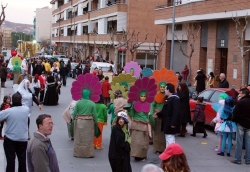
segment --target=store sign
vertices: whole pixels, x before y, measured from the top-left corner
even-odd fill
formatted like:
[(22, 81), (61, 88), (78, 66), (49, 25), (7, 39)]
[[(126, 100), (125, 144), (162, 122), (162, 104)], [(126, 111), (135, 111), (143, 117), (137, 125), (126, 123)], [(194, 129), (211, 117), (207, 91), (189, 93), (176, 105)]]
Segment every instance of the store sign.
[(127, 49), (127, 47), (125, 46), (121, 46), (123, 47), (118, 47), (118, 50), (121, 51), (126, 51)]

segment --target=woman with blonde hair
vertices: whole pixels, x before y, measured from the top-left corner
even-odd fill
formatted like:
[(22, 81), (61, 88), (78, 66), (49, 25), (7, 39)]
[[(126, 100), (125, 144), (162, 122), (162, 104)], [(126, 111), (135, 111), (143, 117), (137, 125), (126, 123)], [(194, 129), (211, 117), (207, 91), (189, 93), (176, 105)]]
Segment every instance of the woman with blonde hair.
[(164, 172), (191, 172), (191, 171), (188, 164), (187, 160), (182, 148), (179, 144), (175, 143), (173, 143), (169, 145), (168, 146), (163, 153), (159, 155), (159, 158), (162, 160), (161, 167), (162, 168)]

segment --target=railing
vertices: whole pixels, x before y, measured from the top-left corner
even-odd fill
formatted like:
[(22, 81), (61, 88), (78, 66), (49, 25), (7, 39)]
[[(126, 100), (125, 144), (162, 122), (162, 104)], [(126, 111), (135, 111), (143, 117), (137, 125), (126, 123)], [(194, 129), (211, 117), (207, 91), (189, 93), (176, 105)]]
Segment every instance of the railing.
[(116, 5), (121, 4), (127, 4), (127, 0), (117, 0), (117, 1), (109, 3), (107, 3), (105, 7), (100, 8), (99, 4), (97, 7), (98, 8), (94, 8), (90, 10), (92, 11), (95, 11), (100, 9), (105, 8)]
[[(206, 1), (212, 1), (210, 0), (175, 0), (176, 4), (176, 6), (185, 4), (197, 2)], [(173, 5), (173, 0), (171, 0), (166, 3), (168, 4), (164, 4), (162, 5), (156, 6), (156, 9), (170, 7), (174, 6)]]

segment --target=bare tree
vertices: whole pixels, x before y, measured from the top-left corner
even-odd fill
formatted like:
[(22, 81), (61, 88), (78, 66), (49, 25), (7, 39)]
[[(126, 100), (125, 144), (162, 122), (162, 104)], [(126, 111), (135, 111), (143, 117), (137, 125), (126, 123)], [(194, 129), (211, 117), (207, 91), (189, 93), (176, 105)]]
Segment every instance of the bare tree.
[(149, 44), (150, 54), (156, 56), (157, 60), (155, 61), (157, 62), (156, 65), (156, 70), (158, 67), (158, 57), (163, 48), (166, 43), (166, 36), (164, 36), (158, 41), (160, 42), (156, 41), (159, 39), (157, 35), (155, 38), (154, 44), (153, 42), (153, 47), (150, 46), (150, 44)]
[[(180, 45), (180, 50), (184, 56), (188, 58), (188, 63), (189, 71), (192, 71), (191, 68), (191, 59), (193, 54), (195, 50), (195, 42), (198, 37), (199, 37), (201, 26), (193, 23), (187, 23), (185, 24), (186, 32), (182, 35), (182, 39), (181, 40), (176, 36), (178, 35), (174, 34), (175, 38), (179, 41)], [(190, 47), (190, 52), (189, 54), (184, 51), (182, 46), (183, 38), (184, 35), (188, 36), (187, 37), (187, 42)], [(191, 73), (192, 72), (189, 72), (188, 76), (187, 81), (189, 81)]]
[(51, 44), (51, 40), (49, 39), (44, 38), (40, 38), (41, 41), (40, 45), (42, 50), (43, 48), (45, 53), (46, 52), (49, 50)]
[(248, 26), (248, 22), (247, 17), (248, 15), (245, 16), (243, 23), (240, 22), (240, 18), (239, 17), (238, 18), (236, 13), (236, 16), (237, 17), (232, 17), (233, 21), (235, 22), (236, 32), (238, 40), (238, 47), (240, 50), (241, 57), (242, 61), (242, 83), (240, 84), (244, 85), (245, 83), (246, 64), (246, 54), (250, 52), (250, 45), (245, 45), (245, 40), (244, 38), (246, 30)]
[(134, 55), (137, 50), (141, 45), (142, 44), (147, 40), (148, 32), (146, 35), (143, 41), (141, 43), (139, 40), (139, 36), (140, 32), (137, 32), (137, 34), (135, 34), (134, 30), (131, 35), (132, 38), (130, 42), (127, 42), (127, 46), (129, 47), (130, 54), (131, 52), (132, 62), (134, 59)]
[[(7, 3), (4, 7), (1, 3), (2, 10), (0, 16), (0, 26), (2, 26), (2, 25), (5, 20), (5, 8), (7, 8), (7, 4), (8, 5)], [(2, 52), (3, 40), (3, 36), (4, 36), (2, 31), (1, 33), (0, 31), (0, 52)]]
[(129, 44), (128, 43), (132, 38), (134, 34), (134, 30), (130, 36), (128, 36), (128, 32), (124, 31), (126, 30), (123, 30), (122, 35), (122, 40), (120, 41), (115, 41), (115, 38), (116, 40), (119, 34), (115, 34), (117, 33), (113, 30), (111, 31), (110, 32), (111, 44), (115, 50), (115, 58), (114, 62), (115, 68), (117, 67), (118, 51), (119, 48), (121, 47), (125, 47)]
[(100, 60), (103, 61), (103, 51), (104, 51), (109, 48), (110, 44), (108, 41), (106, 44), (102, 42), (101, 44), (96, 44), (95, 40), (94, 43), (94, 44), (97, 49), (98, 49), (100, 56)]

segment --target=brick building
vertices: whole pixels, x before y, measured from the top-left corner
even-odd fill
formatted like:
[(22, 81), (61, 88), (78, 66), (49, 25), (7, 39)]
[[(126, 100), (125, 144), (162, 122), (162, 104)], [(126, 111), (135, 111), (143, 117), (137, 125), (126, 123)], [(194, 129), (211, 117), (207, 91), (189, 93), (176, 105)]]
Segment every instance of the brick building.
[[(110, 0), (110, 3), (106, 0), (52, 0), (51, 3), (54, 7), (53, 13), (52, 32), (53, 37), (52, 40), (55, 44), (57, 53), (63, 53), (67, 55), (73, 54), (76, 57), (86, 58), (86, 56), (95, 56), (95, 58), (101, 57), (110, 61), (115, 61), (115, 47), (110, 45), (112, 41), (111, 40), (110, 31), (113, 30), (114, 36), (113, 41), (115, 45), (122, 41), (123, 34), (123, 30), (127, 31), (130, 35), (134, 31), (136, 33), (140, 32), (138, 38), (139, 42), (144, 40), (147, 33), (148, 33), (147, 39), (138, 49), (135, 56), (136, 61), (143, 67), (149, 67), (153, 69), (161, 65), (165, 66), (165, 58), (163, 54), (158, 57), (151, 55), (150, 51), (157, 35), (160, 38), (166, 35), (165, 32), (165, 26), (158, 25), (154, 25), (154, 11), (155, 7), (165, 2), (165, 0), (159, 0), (155, 1), (151, 0), (142, 1), (128, 0)], [(124, 66), (125, 62), (131, 60), (131, 55), (129, 50), (124, 47), (120, 47), (118, 53), (117, 63)], [(100, 48), (107, 44), (106, 48)]]
[(1, 27), (0, 29), (0, 33), (1, 31), (3, 35), (2, 39), (3, 45), (2, 43), (2, 48), (10, 50), (12, 48), (11, 35), (12, 30), (11, 28)]
[[(239, 88), (241, 86), (242, 76), (242, 65), (240, 51), (238, 48), (238, 39), (236, 33), (235, 23), (232, 19), (232, 16), (238, 16), (241, 20), (241, 24), (244, 24), (244, 17), (250, 14), (250, 7), (246, 4), (249, 4), (249, 0), (182, 0), (182, 1), (176, 0), (176, 11), (175, 15), (176, 27), (175, 33), (179, 39), (183, 39), (182, 45), (185, 52), (190, 53), (191, 48), (188, 43), (187, 38), (184, 33), (186, 32), (187, 28), (185, 23), (193, 23), (196, 29), (201, 28), (194, 46), (195, 50), (191, 59), (191, 80), (193, 83), (193, 78), (195, 77), (197, 69), (202, 68), (207, 74), (211, 71), (215, 73), (216, 76), (223, 72), (227, 75), (227, 79), (231, 85), (235, 85)], [(167, 40), (166, 50), (170, 50), (171, 38), (172, 34), (171, 30), (173, 6), (171, 0), (168, 0), (167, 4), (162, 4), (155, 8), (155, 24), (167, 26), (166, 29), (168, 42)], [(175, 42), (173, 66), (175, 71), (181, 71), (183, 67), (189, 61), (182, 54), (180, 50), (180, 44), (177, 38)], [(248, 53), (246, 57), (245, 83), (250, 84), (250, 69), (249, 71), (250, 62)], [(245, 41), (245, 45), (249, 45), (250, 41), (250, 26), (248, 26), (246, 32), (243, 37)], [(166, 51), (166, 66), (169, 66), (170, 55)]]

